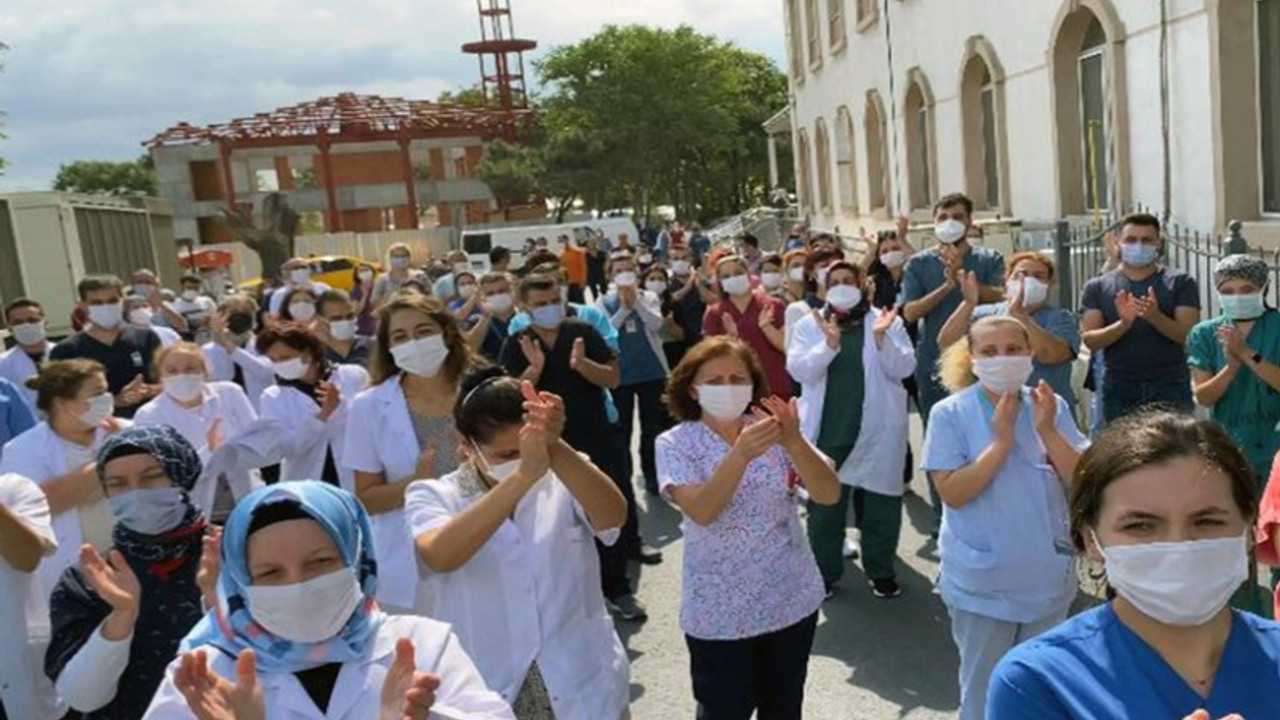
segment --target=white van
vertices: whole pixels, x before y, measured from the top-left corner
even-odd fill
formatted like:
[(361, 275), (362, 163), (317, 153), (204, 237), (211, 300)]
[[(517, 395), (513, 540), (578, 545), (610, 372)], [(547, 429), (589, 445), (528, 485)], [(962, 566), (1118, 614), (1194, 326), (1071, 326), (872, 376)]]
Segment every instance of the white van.
[(490, 267), (489, 252), (496, 247), (505, 247), (512, 251), (511, 269), (521, 268), (524, 263), (524, 251), (529, 239), (547, 238), (547, 249), (558, 255), (561, 249), (557, 239), (560, 235), (568, 235), (576, 242), (584, 242), (598, 231), (603, 233), (613, 247), (618, 244), (620, 235), (626, 234), (632, 244), (638, 243), (639, 233), (632, 221), (626, 217), (603, 217), (567, 223), (514, 227), (464, 230), (461, 236), (462, 249), (468, 254), (471, 267), (477, 273), (487, 272)]

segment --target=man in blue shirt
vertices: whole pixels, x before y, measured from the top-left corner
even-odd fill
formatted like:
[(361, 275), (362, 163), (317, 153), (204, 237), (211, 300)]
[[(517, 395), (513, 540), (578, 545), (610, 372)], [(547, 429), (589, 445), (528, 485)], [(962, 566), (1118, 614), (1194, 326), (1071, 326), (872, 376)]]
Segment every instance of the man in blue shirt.
[(701, 267), (704, 258), (711, 250), (712, 244), (710, 238), (703, 234), (701, 226), (695, 222), (690, 228), (691, 236), (687, 243), (689, 248), (693, 255), (693, 262), (696, 267)]
[(10, 440), (33, 427), (37, 424), (36, 417), (24, 399), (22, 391), (12, 382), (0, 377), (0, 456), (2, 456), (3, 446)]

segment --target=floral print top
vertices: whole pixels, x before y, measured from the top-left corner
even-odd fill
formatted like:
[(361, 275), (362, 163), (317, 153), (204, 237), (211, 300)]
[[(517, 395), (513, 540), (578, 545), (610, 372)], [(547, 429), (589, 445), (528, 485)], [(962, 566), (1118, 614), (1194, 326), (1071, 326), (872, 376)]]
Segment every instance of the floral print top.
[[(824, 599), (822, 581), (798, 514), (798, 505), (786, 482), (791, 463), (781, 446), (775, 446), (748, 466), (737, 492), (717, 519), (705, 527), (685, 518), (683, 522), (684, 550), (681, 614), (681, 629), (691, 637), (706, 640), (734, 640), (755, 637), (791, 626), (817, 611)], [(659, 436), (656, 446), (660, 490), (668, 498), (673, 487), (706, 483), (729, 452), (731, 446), (703, 422), (685, 422)]]

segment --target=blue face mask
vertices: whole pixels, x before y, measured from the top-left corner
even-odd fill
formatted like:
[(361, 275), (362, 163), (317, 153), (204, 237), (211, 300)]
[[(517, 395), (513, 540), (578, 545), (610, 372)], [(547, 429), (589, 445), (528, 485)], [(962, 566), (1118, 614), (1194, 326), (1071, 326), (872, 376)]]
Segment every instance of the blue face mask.
[(564, 307), (559, 304), (552, 304), (533, 309), (530, 313), (532, 319), (532, 323), (539, 328), (548, 329), (555, 329), (560, 325), (564, 318)]
[(1233, 321), (1243, 321), (1256, 319), (1266, 312), (1262, 293), (1251, 293), (1253, 294), (1220, 295), (1219, 299), (1223, 314)]
[(1146, 267), (1155, 262), (1159, 255), (1158, 248), (1144, 243), (1123, 243), (1121, 247), (1121, 259), (1124, 264), (1134, 267)]
[(146, 535), (161, 535), (174, 529), (185, 519), (189, 506), (184, 490), (174, 487), (166, 488), (133, 490), (109, 499), (110, 511), (117, 521), (133, 531)]

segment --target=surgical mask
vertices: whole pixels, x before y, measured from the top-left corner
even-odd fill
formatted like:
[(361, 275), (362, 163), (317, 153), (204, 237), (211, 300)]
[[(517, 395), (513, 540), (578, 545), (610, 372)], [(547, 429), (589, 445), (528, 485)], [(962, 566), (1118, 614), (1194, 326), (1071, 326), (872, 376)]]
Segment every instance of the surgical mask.
[(668, 290), (668, 283), (661, 281), (648, 281), (645, 286), (648, 291), (657, 295), (662, 295)]
[(1141, 243), (1122, 243), (1121, 248), (1121, 259), (1124, 264), (1134, 267), (1146, 267), (1155, 262), (1159, 255), (1158, 249), (1152, 245)]
[(1245, 534), (1229, 538), (1180, 542), (1162, 542), (1132, 545), (1115, 545), (1104, 549), (1094, 533), (1094, 540), (1104, 558), (1107, 583), (1119, 594), (1150, 618), (1167, 625), (1190, 627), (1203, 625), (1213, 619), (1228, 603), (1231, 597), (1246, 580), (1249, 572), (1248, 546)]
[(254, 318), (251, 313), (241, 312), (236, 312), (228, 315), (227, 320), (227, 328), (232, 334), (241, 335), (252, 332), (254, 324)]
[(150, 327), (152, 320), (153, 314), (148, 308), (136, 308), (128, 313), (128, 320), (130, 324), (141, 327)]
[(967, 228), (965, 224), (955, 219), (949, 219), (935, 224), (935, 235), (942, 243), (950, 245), (957, 243), (966, 237), (967, 232)]
[(363, 595), (356, 572), (351, 567), (342, 569), (298, 584), (275, 586), (252, 585), (246, 589), (250, 614), (255, 622), (275, 636), (298, 643), (318, 643), (336, 637), (346, 626), (362, 600)]
[(1266, 312), (1262, 293), (1251, 293), (1253, 294), (1219, 295), (1220, 305), (1225, 316), (1234, 321), (1244, 321), (1256, 319)]
[(560, 325), (564, 318), (564, 309), (562, 305), (558, 304), (553, 304), (532, 309), (530, 312), (532, 323), (536, 326), (543, 329), (555, 329)]
[(121, 324), (123, 316), (123, 311), (122, 304), (118, 302), (114, 304), (89, 306), (87, 312), (89, 320), (96, 326), (103, 329), (115, 329)]
[(112, 415), (114, 408), (114, 399), (108, 392), (88, 398), (88, 410), (81, 414), (78, 418), (81, 423), (90, 428), (95, 428)]
[(132, 288), (134, 294), (138, 295), (145, 298), (149, 297), (157, 291), (157, 286), (150, 283), (135, 283)]
[(1023, 305), (1034, 307), (1042, 304), (1047, 300), (1049, 286), (1035, 277), (1026, 277), (1021, 279), (1011, 279), (1006, 284), (1006, 297), (1011, 300), (1016, 296), (1020, 287), (1023, 289)]
[(508, 480), (520, 469), (520, 457), (505, 462), (494, 464), (484, 457), (474, 442), (470, 445), (476, 454), (477, 463), (484, 472), (484, 474), (496, 484), (500, 484)]
[(194, 290), (185, 290), (182, 294), (183, 299), (188, 302), (194, 302), (199, 296), (198, 291)]
[(314, 303), (304, 302), (297, 302), (289, 305), (289, 312), (294, 320), (302, 322), (308, 322), (314, 318), (316, 313)]
[(470, 271), (470, 266), (468, 262), (459, 262), (453, 264), (453, 271), (455, 275), (461, 274)]
[(642, 265), (647, 265), (653, 263), (653, 256), (648, 254), (645, 254), (638, 256), (637, 261)]
[(42, 321), (15, 325), (11, 328), (11, 332), (16, 342), (22, 345), (32, 345), (43, 342), (47, 338), (45, 323)]
[(361, 282), (371, 282), (374, 278), (374, 272), (367, 270), (361, 270), (357, 275)]
[(409, 266), (410, 259), (408, 257), (400, 256), (393, 256), (390, 260), (391, 267), (398, 270), (405, 269)]
[(823, 268), (816, 269), (815, 276), (818, 287), (825, 287), (829, 272), (829, 268)]
[(204, 376), (199, 374), (177, 374), (164, 377), (162, 383), (165, 393), (180, 402), (190, 402), (202, 396), (206, 381)]
[(788, 270), (788, 277), (791, 282), (801, 283), (805, 281), (805, 271), (803, 267), (794, 267)]
[(151, 536), (161, 535), (178, 527), (184, 519), (190, 507), (184, 490), (174, 487), (143, 489), (132, 490), (110, 498), (109, 503), (110, 511), (117, 522), (138, 533)]
[(712, 418), (724, 422), (735, 420), (742, 417), (752, 402), (754, 395), (754, 388), (750, 385), (710, 385), (704, 384), (695, 386), (697, 391), (697, 399), (702, 411)]
[(724, 278), (720, 282), (722, 288), (729, 296), (738, 296), (746, 294), (750, 291), (750, 283), (749, 278), (745, 275), (741, 275)]
[(862, 302), (862, 294), (859, 288), (849, 285), (841, 284), (827, 289), (826, 302), (835, 310), (839, 312), (847, 312)]
[(340, 342), (344, 342), (352, 340), (356, 334), (356, 323), (352, 320), (336, 320), (329, 323), (329, 331), (332, 338)]
[(638, 279), (636, 272), (625, 271), (616, 274), (614, 278), (615, 285), (620, 288), (625, 287), (633, 287), (637, 285)]
[(491, 313), (504, 313), (511, 309), (513, 305), (513, 296), (508, 293), (500, 293), (488, 297), (485, 301), (485, 303)]
[(880, 256), (880, 260), (883, 265), (890, 268), (894, 268), (902, 266), (906, 260), (906, 256), (905, 252), (896, 250), (886, 252)]
[(780, 287), (783, 281), (783, 277), (781, 273), (771, 272), (761, 273), (761, 282), (766, 289), (772, 290)]
[(1013, 355), (978, 358), (973, 359), (973, 372), (984, 388), (994, 393), (1003, 394), (1017, 391), (1025, 385), (1033, 372), (1033, 361), (1031, 355)]
[(296, 381), (302, 378), (306, 373), (310, 364), (300, 356), (289, 360), (281, 362), (273, 362), (273, 368), (275, 375), (281, 379), (288, 381)]
[(687, 275), (691, 270), (691, 266), (689, 262), (685, 260), (673, 260), (671, 266), (672, 272), (677, 275)]
[(291, 283), (295, 285), (304, 285), (310, 282), (310, 271), (305, 268), (300, 268), (298, 269), (291, 270), (289, 275)]
[(473, 284), (467, 285), (458, 285), (457, 290), (459, 297), (465, 300), (469, 299), (475, 295), (477, 287)]
[(398, 367), (402, 370), (416, 376), (428, 378), (436, 376), (449, 354), (442, 334), (437, 334), (410, 341), (391, 348), (391, 353)]

